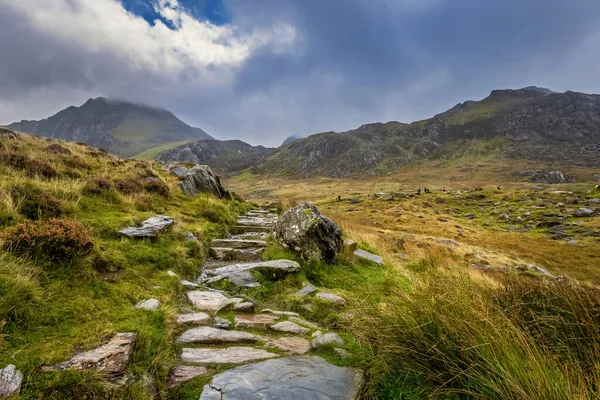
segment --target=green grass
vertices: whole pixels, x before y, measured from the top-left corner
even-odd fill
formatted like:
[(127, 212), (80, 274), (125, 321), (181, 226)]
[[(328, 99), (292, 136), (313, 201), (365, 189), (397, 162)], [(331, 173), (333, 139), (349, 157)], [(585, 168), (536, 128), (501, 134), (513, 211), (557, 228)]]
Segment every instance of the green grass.
[(169, 150), (175, 147), (187, 144), (192, 142), (195, 140), (186, 140), (184, 141), (174, 142), (168, 143), (145, 150), (133, 156), (133, 158), (144, 160), (154, 160), (159, 153), (164, 151)]

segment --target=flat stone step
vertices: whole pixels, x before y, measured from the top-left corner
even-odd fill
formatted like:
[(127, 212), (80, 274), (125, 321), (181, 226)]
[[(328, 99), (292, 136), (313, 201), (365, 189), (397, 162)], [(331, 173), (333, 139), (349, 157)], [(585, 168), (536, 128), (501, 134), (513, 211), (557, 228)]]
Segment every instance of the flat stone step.
[(355, 256), (359, 258), (367, 260), (381, 266), (382, 264), (383, 266), (383, 259), (382, 257), (368, 252), (361, 249), (359, 249), (354, 252)]
[(282, 337), (269, 342), (264, 346), (274, 348), (290, 353), (300, 355), (307, 353), (310, 349), (311, 345), (309, 341), (305, 339), (297, 337)]
[(209, 252), (210, 256), (217, 260), (232, 261), (236, 260), (241, 261), (258, 261), (261, 259), (261, 255), (264, 251), (264, 248), (254, 249), (236, 249), (232, 248), (210, 247)]
[(328, 363), (321, 357), (296, 356), (290, 357), (278, 358), (241, 366), (228, 370), (213, 377), (210, 383), (205, 385), (199, 400), (235, 400), (258, 399), (281, 399), (324, 400), (328, 399), (347, 400), (356, 400), (363, 381), (363, 372), (357, 369), (335, 366)]
[(169, 378), (168, 384), (168, 388), (173, 388), (179, 386), (188, 381), (199, 376), (208, 374), (208, 370), (204, 367), (194, 366), (176, 366), (172, 371)]
[(245, 232), (247, 233), (243, 233), (230, 236), (230, 239), (251, 240), (263, 240), (267, 238), (269, 233), (265, 232)]
[(235, 328), (253, 328), (266, 329), (269, 325), (274, 323), (278, 321), (279, 317), (269, 315), (259, 314), (239, 314), (234, 317), (235, 324)]
[(232, 226), (231, 231), (235, 233), (239, 233), (252, 232), (252, 233), (259, 232), (269, 233), (272, 229), (272, 226), (255, 226), (239, 224), (240, 225)]
[(233, 239), (212, 239), (212, 246), (221, 248), (242, 249), (251, 249), (262, 248), (267, 247), (267, 242), (262, 240), (255, 240)]
[(284, 275), (288, 273), (300, 271), (300, 266), (296, 261), (280, 259), (280, 260), (265, 261), (249, 263), (234, 264), (213, 269), (209, 269), (205, 270), (205, 276), (204, 283), (211, 284), (227, 278), (232, 283), (241, 286), (252, 287), (256, 286), (250, 271), (255, 270), (261, 271), (266, 270), (273, 274), (279, 274)]
[(276, 219), (266, 218), (259, 218), (255, 217), (257, 218), (240, 218), (237, 220), (237, 224), (240, 225), (244, 226), (265, 227), (272, 227), (277, 221)]
[(201, 312), (200, 313), (196, 313), (182, 314), (177, 316), (177, 323), (181, 325), (189, 324), (204, 325), (209, 325), (212, 321), (211, 316), (205, 313)]
[(276, 331), (295, 334), (304, 335), (311, 331), (309, 329), (305, 328), (295, 323), (288, 321), (283, 321), (271, 326), (271, 329)]
[(235, 343), (254, 343), (264, 341), (268, 341), (268, 338), (246, 332), (225, 330), (209, 327), (200, 327), (198, 328), (190, 329), (176, 339), (176, 343), (182, 344), (193, 343), (212, 344)]
[(205, 311), (216, 312), (227, 306), (235, 301), (229, 298), (218, 292), (204, 291), (191, 291), (187, 293), (188, 300), (194, 305), (194, 307), (201, 311)]
[(186, 363), (207, 364), (219, 364), (242, 363), (279, 357), (277, 354), (269, 352), (265, 350), (238, 346), (240, 347), (232, 347), (221, 349), (185, 348), (182, 349), (181, 360)]

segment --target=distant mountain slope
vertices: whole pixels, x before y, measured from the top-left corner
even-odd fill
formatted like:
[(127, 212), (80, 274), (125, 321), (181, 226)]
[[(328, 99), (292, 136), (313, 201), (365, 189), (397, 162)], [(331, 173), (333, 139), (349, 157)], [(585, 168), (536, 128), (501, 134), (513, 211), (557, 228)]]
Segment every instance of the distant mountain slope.
[(256, 165), (275, 150), (261, 146), (252, 146), (244, 142), (237, 140), (222, 141), (214, 140), (204, 140), (182, 145), (160, 153), (156, 156), (159, 161), (184, 161), (208, 165), (218, 173), (223, 174), (227, 174), (237, 172)]
[(293, 142), (302, 138), (301, 136), (295, 135), (291, 135), (285, 139), (281, 145), (282, 146), (289, 144)]
[(364, 125), (355, 130), (341, 133), (332, 132), (313, 135), (279, 148), (253, 169), (257, 173), (307, 177), (314, 176), (341, 177), (382, 174), (421, 159), (442, 158), (454, 158), (476, 154), (495, 154), (502, 157), (520, 158), (597, 166), (600, 153), (600, 96), (573, 92), (557, 93), (542, 88), (529, 87), (517, 90), (495, 90), (486, 98), (480, 101), (467, 101), (429, 119), (408, 124), (393, 122)]
[(196, 140), (212, 139), (212, 137), (202, 130), (185, 124), (169, 111), (126, 101), (110, 99), (100, 97), (88, 101), (80, 107), (69, 107), (46, 119), (38, 121), (30, 121), (24, 120), (7, 126), (11, 129), (46, 137), (78, 142), (83, 142), (97, 147), (101, 147), (113, 153), (123, 157), (129, 157), (148, 149), (169, 143)]

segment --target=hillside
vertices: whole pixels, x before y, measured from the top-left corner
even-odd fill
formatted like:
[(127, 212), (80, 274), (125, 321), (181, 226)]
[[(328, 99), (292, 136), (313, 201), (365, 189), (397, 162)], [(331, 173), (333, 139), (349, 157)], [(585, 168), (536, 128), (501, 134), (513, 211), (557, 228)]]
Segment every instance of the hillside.
[(316, 134), (279, 148), (252, 170), (256, 173), (296, 177), (345, 177), (383, 174), (417, 161), (431, 159), (451, 159), (474, 155), (501, 158), (536, 160), (584, 166), (593, 166), (597, 164), (597, 156), (600, 149), (600, 96), (573, 92), (555, 93), (545, 89), (530, 87), (517, 90), (497, 90), (481, 101), (467, 101), (429, 119), (408, 124), (397, 122), (379, 123), (364, 125), (355, 130), (340, 133), (334, 132)]
[(149, 149), (170, 144), (177, 145), (187, 141), (213, 139), (201, 129), (188, 126), (169, 111), (126, 101), (100, 97), (95, 99), (90, 99), (80, 107), (69, 107), (48, 118), (38, 121), (32, 121), (24, 120), (8, 125), (9, 129), (51, 138), (86, 143), (93, 146), (103, 148), (112, 153), (124, 157), (130, 157)]
[(237, 140), (222, 141), (212, 140), (206, 140), (185, 144), (159, 153), (156, 158), (160, 161), (170, 162), (174, 160), (208, 165), (219, 174), (226, 174), (238, 172), (258, 164), (275, 150), (261, 146), (252, 146), (244, 142)]

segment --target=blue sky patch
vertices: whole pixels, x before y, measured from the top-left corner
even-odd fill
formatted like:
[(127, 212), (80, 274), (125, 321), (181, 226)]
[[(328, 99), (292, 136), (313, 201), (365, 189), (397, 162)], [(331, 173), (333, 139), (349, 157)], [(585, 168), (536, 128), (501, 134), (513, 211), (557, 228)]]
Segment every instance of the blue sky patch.
[[(196, 19), (200, 21), (207, 21), (215, 25), (224, 25), (231, 22), (231, 12), (225, 4), (223, 0), (178, 0), (179, 6)], [(157, 12), (155, 8), (159, 0), (121, 0), (123, 7), (129, 12), (142, 18), (147, 21), (150, 25), (154, 26), (157, 19), (173, 30), (177, 29), (173, 22), (166, 19)]]

